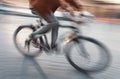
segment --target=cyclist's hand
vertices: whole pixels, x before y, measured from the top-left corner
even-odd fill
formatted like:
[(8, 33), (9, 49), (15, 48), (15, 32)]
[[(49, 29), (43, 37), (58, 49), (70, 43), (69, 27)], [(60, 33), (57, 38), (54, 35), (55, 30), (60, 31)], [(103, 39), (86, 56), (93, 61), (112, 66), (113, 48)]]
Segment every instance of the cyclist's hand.
[(86, 23), (84, 21), (74, 21), (78, 24)]
[(71, 20), (76, 23), (79, 24), (85, 23), (85, 22), (81, 20), (76, 18), (72, 18)]
[(83, 21), (78, 21), (75, 23), (79, 24), (86, 23)]

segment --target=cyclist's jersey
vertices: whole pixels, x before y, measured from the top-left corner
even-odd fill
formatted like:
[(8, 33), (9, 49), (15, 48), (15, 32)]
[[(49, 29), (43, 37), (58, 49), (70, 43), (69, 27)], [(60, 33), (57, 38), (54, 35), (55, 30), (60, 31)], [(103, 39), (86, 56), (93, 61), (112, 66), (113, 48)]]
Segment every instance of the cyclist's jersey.
[(29, 0), (31, 8), (33, 8), (36, 12), (40, 14), (41, 17), (45, 18), (47, 15), (48, 14), (52, 11), (54, 14), (54, 12), (60, 5), (59, 1), (57, 0)]
[(29, 0), (29, 1), (31, 8), (33, 8), (41, 17), (45, 19), (50, 12), (53, 12), (54, 13), (56, 9), (66, 2), (72, 7), (79, 8), (79, 7), (78, 3), (74, 2), (78, 0)]

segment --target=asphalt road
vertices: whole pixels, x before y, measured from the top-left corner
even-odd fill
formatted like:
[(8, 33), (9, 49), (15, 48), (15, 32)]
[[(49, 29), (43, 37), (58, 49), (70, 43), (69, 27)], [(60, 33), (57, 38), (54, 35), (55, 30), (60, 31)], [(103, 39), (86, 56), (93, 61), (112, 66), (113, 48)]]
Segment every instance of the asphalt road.
[(28, 58), (23, 56), (18, 52), (13, 43), (13, 34), (15, 30), (19, 25), (35, 23), (35, 19), (33, 18), (21, 17), (17, 16), (1, 15), (0, 16), (0, 79), (119, 79), (120, 77), (120, 63), (119, 59), (120, 55), (120, 33), (120, 24), (115, 24), (96, 22), (88, 23), (85, 25), (80, 26), (81, 29), (83, 34), (84, 35), (95, 38), (95, 39), (99, 40), (105, 44), (109, 49), (111, 53), (112, 57), (111, 63), (109, 67), (104, 71), (96, 73), (89, 73), (79, 72), (70, 65), (66, 59), (64, 55), (49, 55), (43, 54), (33, 59), (34, 58)]

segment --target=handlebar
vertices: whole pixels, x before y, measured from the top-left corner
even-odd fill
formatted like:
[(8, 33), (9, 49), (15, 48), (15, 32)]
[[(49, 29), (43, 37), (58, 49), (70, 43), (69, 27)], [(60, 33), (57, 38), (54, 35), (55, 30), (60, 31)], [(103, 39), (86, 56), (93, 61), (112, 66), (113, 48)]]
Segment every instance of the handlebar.
[(80, 31), (77, 27), (66, 25), (68, 26), (61, 25), (63, 26), (58, 26), (62, 28), (68, 28), (73, 30), (71, 31), (74, 31), (76, 33), (80, 33)]

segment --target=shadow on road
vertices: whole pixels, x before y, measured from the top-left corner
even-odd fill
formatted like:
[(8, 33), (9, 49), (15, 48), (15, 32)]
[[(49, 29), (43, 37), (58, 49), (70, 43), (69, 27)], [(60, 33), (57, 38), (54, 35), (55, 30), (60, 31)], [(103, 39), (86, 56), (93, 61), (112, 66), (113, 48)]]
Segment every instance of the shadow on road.
[(27, 75), (28, 68), (32, 63), (32, 67), (33, 65), (34, 67), (38, 72), (41, 78), (39, 79), (43, 78), (41, 79), (48, 79), (46, 74), (44, 72), (41, 67), (36, 61), (34, 58), (25, 56), (23, 61), (22, 70), (23, 75), (24, 75), (22, 79), (27, 79), (26, 76), (27, 78), (26, 74)]
[[(35, 71), (36, 69), (39, 75), (39, 78), (37, 79), (55, 79), (57, 78), (53, 78), (47, 77), (50, 75), (46, 74), (45, 73), (41, 67), (38, 63), (34, 58), (25, 56), (23, 61), (22, 68), (22, 75), (23, 73), (22, 79), (29, 79), (28, 75), (29, 77), (28, 72), (29, 74), (28, 70), (29, 72), (29, 66), (32, 65), (35, 69)], [(93, 79), (88, 73), (82, 70), (80, 72), (76, 70), (69, 73), (71, 74), (76, 77), (74, 78), (77, 79), (82, 79), (80, 78), (85, 79)], [(70, 77), (69, 77), (65, 79), (70, 79)], [(60, 79), (62, 78), (58, 78), (56, 79)], [(54, 74), (53, 76), (55, 76)], [(72, 77), (71, 79), (73, 79)], [(35, 73), (34, 72), (34, 74), (35, 74)], [(58, 72), (58, 74), (59, 74), (59, 73)]]

